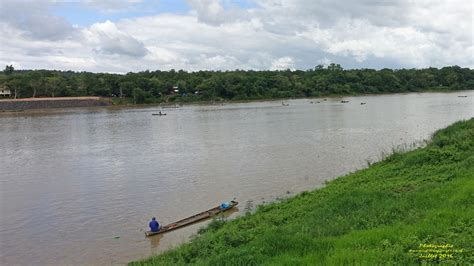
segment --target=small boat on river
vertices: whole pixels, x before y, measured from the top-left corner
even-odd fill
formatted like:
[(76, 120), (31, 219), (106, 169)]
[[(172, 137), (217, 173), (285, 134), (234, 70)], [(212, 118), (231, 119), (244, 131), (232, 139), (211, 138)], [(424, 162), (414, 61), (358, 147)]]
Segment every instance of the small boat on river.
[(184, 219), (178, 221), (161, 227), (159, 231), (158, 232), (154, 232), (148, 231), (144, 234), (148, 237), (155, 235), (156, 235), (177, 229), (205, 219), (226, 211), (231, 209), (236, 206), (237, 206), (238, 202), (236, 201), (230, 201), (228, 206), (224, 208), (221, 205), (203, 212), (197, 214)]
[(168, 114), (164, 113), (158, 112), (160, 113), (154, 113), (151, 115), (156, 116), (165, 116)]

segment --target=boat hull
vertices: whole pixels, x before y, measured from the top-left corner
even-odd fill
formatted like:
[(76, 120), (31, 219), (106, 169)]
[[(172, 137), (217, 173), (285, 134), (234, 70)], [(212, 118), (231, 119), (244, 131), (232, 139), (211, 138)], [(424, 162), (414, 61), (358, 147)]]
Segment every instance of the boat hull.
[(158, 232), (154, 232), (148, 231), (144, 234), (148, 237), (160, 234), (180, 228), (216, 215), (223, 212), (227, 211), (238, 205), (238, 202), (234, 201), (231, 201), (229, 207), (225, 209), (221, 209), (220, 206), (216, 207), (200, 213), (167, 225), (161, 227), (159, 231)]

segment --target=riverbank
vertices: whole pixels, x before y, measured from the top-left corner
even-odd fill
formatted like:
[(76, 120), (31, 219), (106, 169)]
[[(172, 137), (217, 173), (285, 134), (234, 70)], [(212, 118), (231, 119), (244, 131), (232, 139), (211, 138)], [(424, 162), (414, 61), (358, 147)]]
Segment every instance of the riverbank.
[(423, 93), (459, 93), (465, 91), (472, 91), (470, 90), (451, 90), (444, 88), (432, 88), (419, 91), (407, 91), (403, 92), (399, 91), (395, 92), (361, 93), (354, 92), (340, 93), (326, 93), (315, 96), (291, 97), (280, 97), (276, 98), (272, 97), (258, 97), (242, 99), (241, 98), (227, 99), (218, 97), (211, 99), (205, 99), (200, 97), (192, 96), (183, 97), (179, 95), (169, 95), (163, 98), (152, 99), (147, 103), (134, 103), (134, 98), (111, 98), (115, 106), (133, 106), (140, 105), (138, 106), (155, 105), (169, 106), (178, 105), (186, 105), (188, 104), (197, 105), (220, 104), (235, 103), (260, 102), (271, 101), (283, 101), (303, 99), (314, 100), (320, 99), (321, 100), (331, 98), (357, 97), (372, 96), (396, 94)]
[(324, 188), (302, 193), (295, 197), (277, 203), (261, 206), (255, 212), (228, 222), (215, 221), (188, 244), (181, 245), (175, 249), (139, 262), (134, 262), (130, 265), (169, 265), (195, 263), (204, 265), (213, 264), (251, 265), (266, 264), (318, 264), (322, 265), (359, 264), (410, 264), (433, 261), (446, 261), (459, 264), (474, 264), (474, 257), (472, 251), (474, 210), (469, 207), (473, 205), (474, 181), (474, 118), (467, 121), (459, 122), (437, 132), (427, 146), (406, 153), (398, 152), (366, 169), (330, 181)]
[(121, 100), (118, 98), (112, 98), (113, 103), (112, 108), (119, 108), (150, 107), (173, 108), (178, 108), (183, 106), (222, 105), (237, 103), (249, 103), (272, 102), (286, 102), (292, 100), (307, 100), (314, 104), (322, 103), (329, 99), (343, 99), (349, 97), (361, 97), (359, 98), (374, 96), (394, 95), (417, 94), (442, 93), (450, 93), (454, 97), (464, 96), (464, 92), (470, 92), (473, 90), (463, 90), (453, 91), (443, 90), (439, 90), (432, 90), (417, 92), (402, 92), (387, 93), (367, 94), (360, 93), (344, 94), (330, 94), (319, 97), (301, 97), (279, 98), (262, 98), (241, 100), (237, 99), (230, 100), (221, 98), (213, 100), (178, 101), (174, 102), (159, 102), (135, 104), (129, 99), (127, 100)]
[(221, 105), (235, 103), (265, 102), (270, 101), (279, 102), (283, 102), (291, 100), (307, 99), (316, 103), (321, 102), (331, 98), (341, 99), (345, 97), (358, 97), (382, 95), (420, 93), (451, 93), (457, 96), (463, 95), (466, 90), (456, 91), (449, 91), (448, 90), (431, 90), (419, 92), (391, 93), (363, 94), (352, 93), (348, 94), (330, 94), (319, 97), (302, 97), (280, 98), (274, 98), (238, 99), (231, 100), (219, 98), (212, 100), (207, 100), (197, 99), (184, 101), (178, 100), (173, 102), (159, 101), (154, 102), (137, 104), (133, 102), (133, 98), (113, 98), (89, 96), (85, 97), (76, 97), (34, 98), (6, 99), (0, 99), (0, 112), (16, 112), (28, 110), (34, 110), (56, 108), (69, 108), (103, 106), (115, 107), (119, 108), (124, 107), (135, 107), (154, 106), (166, 108), (177, 108), (186, 105)]
[(106, 106), (113, 104), (109, 99), (100, 97), (50, 97), (48, 98), (31, 98), (9, 99), (0, 99), (0, 111), (18, 111), (36, 109), (63, 108), (78, 107)]

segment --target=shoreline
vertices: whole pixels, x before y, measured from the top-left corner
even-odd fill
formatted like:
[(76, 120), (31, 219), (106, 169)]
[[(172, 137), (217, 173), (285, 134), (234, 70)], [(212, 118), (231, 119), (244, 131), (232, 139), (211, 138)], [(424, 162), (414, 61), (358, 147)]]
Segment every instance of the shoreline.
[(99, 100), (104, 98), (105, 97), (93, 96), (80, 96), (76, 97), (45, 97), (31, 98), (33, 97), (27, 98), (7, 99), (0, 99), (0, 102), (31, 102), (48, 101), (52, 101), (71, 100)]
[(62, 109), (77, 107), (109, 106), (113, 103), (110, 99), (106, 98), (91, 96), (85, 97), (64, 97), (32, 98), (8, 99), (0, 99), (0, 112), (20, 112), (32, 110), (57, 109), (57, 108)]
[[(140, 104), (127, 103), (119, 104), (114, 103), (114, 98), (108, 97), (89, 96), (67, 97), (30, 98), (8, 99), (0, 99), (0, 114), (5, 113), (26, 113), (50, 110), (65, 110), (75, 108), (89, 108), (94, 107), (115, 109), (116, 108), (135, 108), (150, 107), (173, 108), (178, 108), (184, 106), (193, 106), (218, 105), (238, 103), (278, 102), (280, 101), (299, 100), (305, 99), (309, 100), (324, 99), (342, 99), (346, 97), (384, 96), (400, 94), (404, 95), (409, 94), (436, 93), (447, 93), (452, 94), (462, 92), (469, 92), (474, 90), (444, 91), (446, 90), (428, 90), (430, 91), (412, 92), (398, 92), (390, 93), (362, 94), (328, 95), (316, 97), (304, 97), (257, 99), (233, 100), (218, 99), (214, 100), (192, 101), (163, 102)], [(11, 109), (2, 108), (2, 103), (31, 103), (40, 107), (28, 108), (22, 108), (20, 104)], [(46, 102), (54, 103), (51, 105), (39, 105), (35, 103), (48, 103)], [(53, 104), (60, 102), (66, 103), (61, 105)]]
[[(287, 199), (259, 206), (256, 211), (229, 221), (216, 220), (196, 235), (191, 241), (150, 257), (130, 262), (129, 265), (208, 264), (234, 264), (238, 265), (265, 264), (302, 264), (339, 265), (349, 261), (365, 264), (409, 264), (430, 263), (432, 258), (459, 264), (472, 263), (472, 253), (469, 249), (469, 218), (474, 213), (467, 210), (472, 189), (467, 189), (472, 182), (472, 173), (474, 118), (459, 121), (434, 133), (427, 146), (406, 152), (396, 151), (388, 157), (363, 169), (337, 178), (329, 182), (322, 188), (304, 192)], [(437, 257), (439, 252), (433, 252), (433, 257), (423, 257), (423, 247), (432, 245), (447, 245), (457, 250), (465, 250), (448, 257)]]

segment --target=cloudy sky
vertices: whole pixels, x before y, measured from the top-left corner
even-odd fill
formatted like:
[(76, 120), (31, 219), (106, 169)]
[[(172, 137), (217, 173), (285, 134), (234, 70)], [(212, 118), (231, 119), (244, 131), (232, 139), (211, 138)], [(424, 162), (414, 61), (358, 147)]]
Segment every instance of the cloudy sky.
[(455, 65), (474, 68), (473, 19), (474, 0), (251, 0), (118, 0), (52, 1), (0, 0), (0, 65), (12, 64), (16, 69), (49, 69), (124, 73), (129, 71), (183, 69), (192, 71), (205, 69), (218, 70), (247, 69), (307, 69), (319, 64), (338, 63), (345, 68), (404, 68)]

